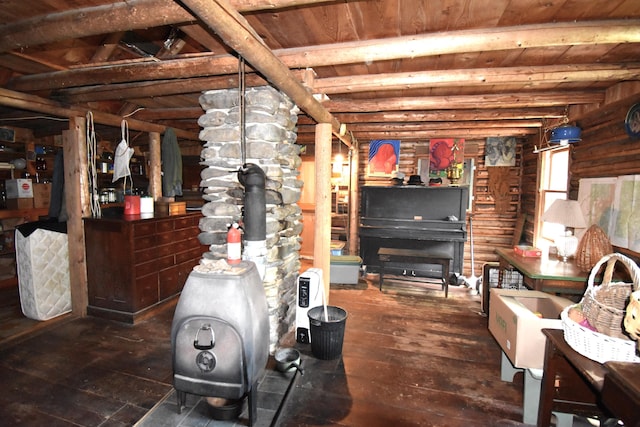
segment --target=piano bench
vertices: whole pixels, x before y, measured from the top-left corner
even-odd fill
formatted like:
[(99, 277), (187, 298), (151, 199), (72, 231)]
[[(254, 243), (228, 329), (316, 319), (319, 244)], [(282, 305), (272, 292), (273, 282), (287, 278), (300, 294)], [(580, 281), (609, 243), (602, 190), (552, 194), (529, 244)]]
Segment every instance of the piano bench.
[(452, 256), (444, 253), (435, 253), (424, 250), (380, 247), (378, 251), (378, 256), (381, 267), (379, 283), (379, 289), (382, 290), (384, 278), (385, 270), (392, 269), (404, 269), (403, 275), (407, 275), (407, 270), (411, 271), (411, 275), (419, 277), (422, 276), (429, 277), (426, 273), (430, 272), (428, 265), (440, 265), (440, 274), (442, 282), (442, 288), (445, 293), (445, 298), (448, 298), (448, 290), (449, 268)]

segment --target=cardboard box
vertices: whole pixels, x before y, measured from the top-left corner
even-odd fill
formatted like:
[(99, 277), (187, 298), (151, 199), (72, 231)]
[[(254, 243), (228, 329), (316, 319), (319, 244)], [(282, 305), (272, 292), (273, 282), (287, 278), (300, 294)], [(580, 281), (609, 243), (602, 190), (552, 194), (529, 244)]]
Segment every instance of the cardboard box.
[(179, 215), (186, 214), (186, 202), (166, 202), (161, 200), (155, 202), (154, 207), (155, 212), (159, 214), (172, 215)]
[(547, 328), (552, 329), (562, 329), (560, 314), (565, 307), (574, 304), (571, 300), (542, 292), (526, 290), (498, 289), (490, 289), (489, 319), (488, 328), (513, 365), (518, 368), (543, 369), (546, 338), (540, 330)]
[(514, 247), (514, 253), (521, 256), (528, 257), (541, 257), (542, 253), (540, 249), (530, 246), (519, 245)]
[(7, 199), (26, 198), (33, 198), (33, 187), (31, 179), (11, 179), (5, 181), (5, 186)]
[(50, 204), (52, 184), (48, 183), (45, 184), (41, 183), (33, 183), (33, 207), (38, 209), (41, 208), (49, 208)]
[(6, 203), (7, 209), (12, 210), (16, 210), (33, 209), (33, 198), (16, 198), (12, 199), (7, 199)]

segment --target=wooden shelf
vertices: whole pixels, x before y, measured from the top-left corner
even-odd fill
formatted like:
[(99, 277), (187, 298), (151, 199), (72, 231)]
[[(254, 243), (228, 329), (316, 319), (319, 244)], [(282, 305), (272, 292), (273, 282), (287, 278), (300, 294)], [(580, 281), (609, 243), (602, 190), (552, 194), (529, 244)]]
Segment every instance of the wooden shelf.
[(30, 221), (34, 221), (38, 220), (40, 216), (44, 216), (48, 215), (48, 208), (41, 208), (37, 209), (24, 209), (16, 210), (4, 209), (0, 209), (0, 219), (17, 218), (26, 218)]

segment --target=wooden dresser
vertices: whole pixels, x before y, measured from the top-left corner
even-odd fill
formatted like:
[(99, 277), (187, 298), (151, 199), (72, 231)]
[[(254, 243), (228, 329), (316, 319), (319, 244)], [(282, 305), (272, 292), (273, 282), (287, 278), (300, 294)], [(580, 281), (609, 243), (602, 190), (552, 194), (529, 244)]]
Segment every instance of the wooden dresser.
[(199, 261), (208, 248), (200, 244), (197, 238), (199, 232), (198, 223), (202, 216), (200, 212), (183, 215), (165, 216), (156, 215), (151, 218), (143, 218), (139, 215), (133, 216), (122, 216), (84, 219), (88, 282), (88, 314), (130, 323), (134, 323), (159, 304), (180, 293), (187, 278), (192, 269)]

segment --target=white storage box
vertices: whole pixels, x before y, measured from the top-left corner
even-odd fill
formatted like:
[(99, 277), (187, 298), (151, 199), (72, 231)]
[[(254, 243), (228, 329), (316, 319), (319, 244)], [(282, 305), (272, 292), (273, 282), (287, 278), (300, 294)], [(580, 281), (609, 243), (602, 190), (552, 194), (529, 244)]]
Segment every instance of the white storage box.
[(16, 257), (19, 291), (22, 310), (26, 317), (36, 320), (47, 320), (71, 311), (71, 301), (68, 254), (68, 239), (66, 233), (39, 228), (29, 234), (29, 223), (16, 229), (15, 236)]
[(6, 196), (8, 199), (27, 198), (34, 198), (33, 190), (32, 179), (11, 179), (5, 181)]
[(337, 284), (357, 284), (358, 282), (360, 266), (362, 261), (362, 259), (358, 256), (341, 255), (343, 256), (330, 256), (330, 283)]

